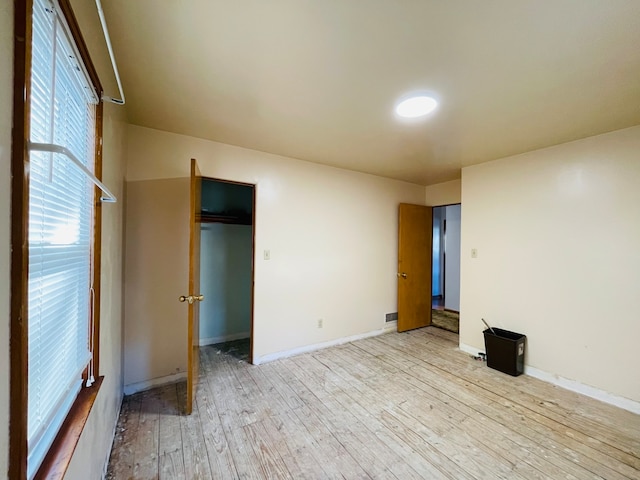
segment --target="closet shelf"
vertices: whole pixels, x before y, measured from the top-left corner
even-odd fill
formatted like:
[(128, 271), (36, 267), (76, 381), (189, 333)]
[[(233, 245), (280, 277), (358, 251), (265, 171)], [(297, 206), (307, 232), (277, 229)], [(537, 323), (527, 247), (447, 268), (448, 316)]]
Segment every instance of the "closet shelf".
[(202, 223), (222, 223), (227, 224), (248, 225), (252, 225), (252, 219), (250, 215), (240, 216), (225, 215), (217, 214), (206, 213), (202, 213), (198, 215), (197, 220)]

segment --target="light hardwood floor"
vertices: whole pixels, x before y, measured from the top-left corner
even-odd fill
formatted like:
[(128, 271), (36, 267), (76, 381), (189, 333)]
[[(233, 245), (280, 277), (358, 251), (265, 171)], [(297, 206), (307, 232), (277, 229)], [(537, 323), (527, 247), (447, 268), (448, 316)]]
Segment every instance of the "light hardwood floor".
[(228, 479), (379, 478), (522, 479), (567, 478), (640, 479), (640, 416), (633, 414), (525, 376), (514, 378), (490, 369), (457, 350), (457, 335), (431, 327), (404, 333), (392, 333), (258, 366), (251, 365), (212, 346), (201, 349), (201, 376), (195, 411), (190, 417), (179, 415), (184, 383), (125, 397), (107, 475), (107, 479)]

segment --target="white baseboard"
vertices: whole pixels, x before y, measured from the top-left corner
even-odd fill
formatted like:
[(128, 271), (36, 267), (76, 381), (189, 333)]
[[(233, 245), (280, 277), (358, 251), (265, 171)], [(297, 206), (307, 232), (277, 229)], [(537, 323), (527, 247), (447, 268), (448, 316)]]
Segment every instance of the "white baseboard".
[(124, 386), (124, 394), (129, 395), (148, 390), (155, 387), (171, 384), (186, 380), (187, 376), (187, 372), (182, 372), (170, 375), (169, 375), (127, 385)]
[[(640, 414), (640, 402), (625, 398), (588, 385), (547, 372), (525, 364), (524, 374), (525, 374), (560, 387), (626, 410), (636, 414)], [(459, 349), (464, 352), (475, 356), (480, 352), (484, 353), (484, 349), (478, 349), (460, 342)]]
[(525, 374), (560, 387), (626, 410), (636, 414), (640, 414), (640, 403), (605, 391), (588, 385), (583, 384), (574, 380), (567, 379), (554, 374), (549, 373), (530, 366), (525, 365)]
[(260, 357), (254, 357), (253, 364), (258, 365), (285, 358), (323, 349), (334, 346), (376, 336), (395, 331), (397, 330), (397, 321), (387, 322), (385, 326), (381, 329), (372, 331), (365, 333), (337, 339), (329, 341), (296, 348), (291, 350), (272, 353), (264, 355)]
[(478, 353), (485, 353), (483, 349), (478, 349), (474, 347), (461, 343), (459, 345), (459, 349), (465, 353), (467, 353), (474, 356), (478, 356)]
[(383, 328), (383, 333), (397, 332), (397, 320), (393, 320), (395, 321), (386, 322), (384, 327)]
[(230, 341), (248, 338), (250, 338), (250, 332), (241, 332), (241, 333), (219, 336), (218, 337), (202, 338), (199, 339), (199, 346), (203, 346), (215, 344)]

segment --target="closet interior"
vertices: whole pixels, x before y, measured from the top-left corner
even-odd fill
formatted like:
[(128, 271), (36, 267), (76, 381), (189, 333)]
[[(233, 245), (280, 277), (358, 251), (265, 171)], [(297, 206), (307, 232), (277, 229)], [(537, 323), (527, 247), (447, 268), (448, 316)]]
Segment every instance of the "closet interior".
[(206, 297), (200, 306), (200, 345), (208, 345), (242, 339), (249, 339), (251, 335), (252, 309), (254, 214), (254, 186), (218, 180), (202, 178), (201, 210), (201, 242), (200, 279), (201, 293)]

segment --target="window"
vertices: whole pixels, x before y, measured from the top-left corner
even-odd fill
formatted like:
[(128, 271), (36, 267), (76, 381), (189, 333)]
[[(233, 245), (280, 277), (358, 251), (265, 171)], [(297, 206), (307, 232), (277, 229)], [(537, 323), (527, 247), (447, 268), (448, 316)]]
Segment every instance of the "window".
[[(28, 153), (20, 172), (28, 181), (28, 189), (23, 192), (22, 219), (27, 245), (21, 269), (27, 280), (19, 292), (26, 307), (26, 336), (23, 326), (16, 326), (12, 299), (12, 449), (11, 460), (19, 457), (20, 466), (11, 465), (11, 478), (33, 478), (49, 453), (65, 421), (82, 396), (80, 391), (93, 382), (93, 340), (96, 335), (93, 316), (100, 297), (93, 263), (99, 243), (94, 242), (100, 221), (94, 174), (99, 144), (99, 84), (83, 43), (77, 44), (79, 33), (67, 0), (33, 0), (32, 12), (25, 8), (26, 25), (31, 21), (31, 43), (30, 70), (23, 79), (29, 93), (24, 110), (28, 115), (24, 132)], [(26, 420), (17, 434), (13, 422), (16, 409)], [(18, 350), (26, 353), (26, 359), (14, 353), (14, 335), (24, 343)], [(13, 445), (16, 439), (26, 438), (26, 453)], [(15, 382), (14, 369), (27, 372), (26, 379)], [(26, 392), (26, 412), (17, 395), (13, 390)], [(43, 145), (57, 146), (57, 151), (42, 151)], [(16, 178), (17, 162), (14, 152), (13, 174)], [(16, 39), (20, 27), (16, 12)], [(14, 98), (14, 126), (16, 105), (21, 106)], [(12, 258), (12, 273), (17, 262)], [(13, 189), (19, 188), (14, 180)]]

